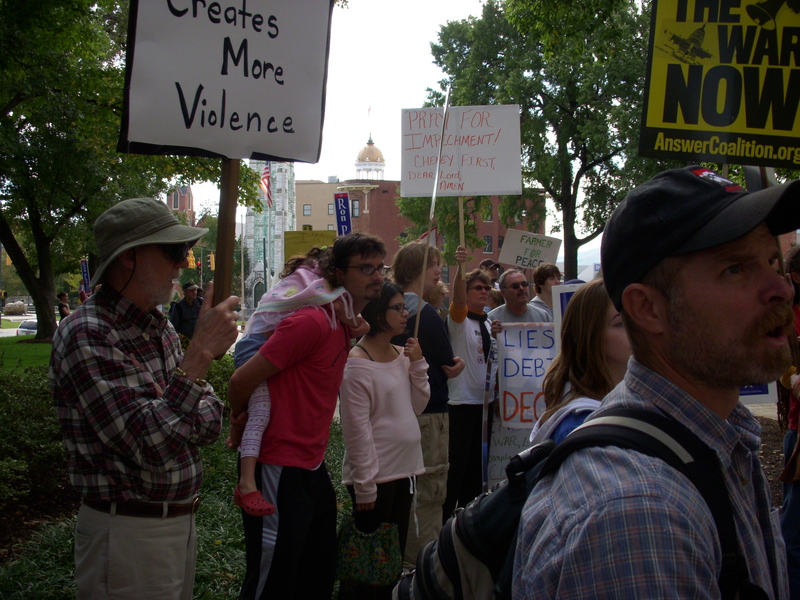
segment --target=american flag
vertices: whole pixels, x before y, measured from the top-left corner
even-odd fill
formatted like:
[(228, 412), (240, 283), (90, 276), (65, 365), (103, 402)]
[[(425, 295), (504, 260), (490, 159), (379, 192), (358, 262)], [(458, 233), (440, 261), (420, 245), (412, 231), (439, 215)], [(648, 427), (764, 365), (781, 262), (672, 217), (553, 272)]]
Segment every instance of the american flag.
[(272, 208), (273, 204), (270, 182), (270, 164), (268, 160), (265, 164), (261, 177), (260, 182), (260, 188), (264, 191), (266, 202), (268, 208)]

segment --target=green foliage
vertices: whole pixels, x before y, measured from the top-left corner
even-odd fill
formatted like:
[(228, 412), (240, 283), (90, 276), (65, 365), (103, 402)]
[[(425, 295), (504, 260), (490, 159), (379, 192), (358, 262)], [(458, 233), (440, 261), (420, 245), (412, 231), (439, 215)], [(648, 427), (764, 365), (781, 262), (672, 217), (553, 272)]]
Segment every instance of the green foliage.
[[(217, 443), (200, 449), (205, 474), (201, 492), (202, 501), (197, 515), (198, 553), (194, 592), (194, 599), (217, 600), (238, 596), (244, 574), (245, 563), (243, 534), (240, 511), (233, 503), (232, 498), (237, 476), (237, 453), (225, 447), (224, 440), (228, 427), (227, 418), (223, 425), (223, 434)], [(0, 568), (0, 597), (9, 600), (66, 600), (75, 596), (72, 551), (74, 518), (46, 525), (30, 542), (26, 543), (18, 555)], [(341, 467), (344, 451), (341, 427), (337, 420), (331, 424), (330, 439), (325, 460), (336, 489), (339, 519), (340, 524), (351, 511), (351, 501), (341, 481)]]
[(65, 463), (61, 430), (49, 393), (47, 383), (47, 368), (43, 366), (18, 369), (0, 369), (0, 404), (3, 408), (4, 417), (0, 422), (0, 456), (14, 459), (4, 459), (0, 466), (0, 506), (27, 493), (47, 493), (58, 488), (64, 480)]

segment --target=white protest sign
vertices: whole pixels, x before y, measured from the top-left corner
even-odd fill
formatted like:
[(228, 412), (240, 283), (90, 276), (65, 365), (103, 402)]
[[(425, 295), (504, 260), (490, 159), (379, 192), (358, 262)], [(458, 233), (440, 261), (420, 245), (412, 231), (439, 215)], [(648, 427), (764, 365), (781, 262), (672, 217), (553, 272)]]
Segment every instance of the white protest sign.
[(531, 446), (529, 442), (530, 429), (509, 428), (501, 424), (497, 418), (493, 422), (490, 449), (488, 459), (488, 485), (491, 487), (506, 478), (505, 468), (511, 459), (518, 453)]
[[(443, 108), (402, 109), (401, 197), (431, 197), (437, 169), (439, 173), (437, 196), (494, 195), (518, 195), (522, 193), (519, 105), (492, 105), (486, 106), (449, 107), (443, 137), (442, 133)], [(442, 147), (441, 163), (439, 159), (440, 143)]]
[(536, 234), (520, 230), (508, 229), (506, 234), (498, 260), (501, 264), (513, 266), (519, 269), (534, 269), (542, 264), (549, 263), (555, 264), (562, 241), (557, 238)]
[(117, 150), (147, 154), (175, 154), (317, 162), (320, 153), (325, 94), (332, 0), (295, 0), (291, 2), (259, 0), (228, 0), (209, 2), (170, 0), (163, 2), (131, 0), (123, 121)]
[(500, 413), (503, 426), (513, 428), (532, 428), (544, 410), (544, 399), (542, 391), (543, 378), (555, 355), (555, 323), (503, 323), (503, 330), (497, 335), (498, 357), (498, 376), (500, 396)]

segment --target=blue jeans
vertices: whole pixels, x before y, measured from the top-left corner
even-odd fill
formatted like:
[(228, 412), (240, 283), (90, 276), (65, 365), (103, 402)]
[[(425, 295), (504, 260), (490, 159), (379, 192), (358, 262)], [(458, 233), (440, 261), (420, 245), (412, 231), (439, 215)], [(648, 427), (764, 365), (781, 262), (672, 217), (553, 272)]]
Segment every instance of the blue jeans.
[[(781, 510), (781, 527), (787, 550), (787, 562), (790, 590), (790, 597), (794, 600), (800, 600), (800, 481), (789, 484), (783, 483), (783, 504)], [(789, 429), (786, 434), (783, 441), (784, 457), (784, 465), (792, 454), (798, 439), (798, 431)]]

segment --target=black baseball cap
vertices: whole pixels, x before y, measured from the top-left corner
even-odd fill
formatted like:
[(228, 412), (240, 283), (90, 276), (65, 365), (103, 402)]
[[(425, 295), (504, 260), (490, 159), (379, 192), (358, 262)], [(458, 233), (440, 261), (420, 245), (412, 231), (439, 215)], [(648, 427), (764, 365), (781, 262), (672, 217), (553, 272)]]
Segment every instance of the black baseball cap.
[(654, 267), (665, 258), (715, 247), (743, 237), (764, 222), (775, 236), (800, 228), (800, 179), (751, 193), (718, 174), (702, 166), (691, 166), (663, 172), (632, 190), (614, 211), (605, 228), (601, 248), (602, 273), (606, 288), (616, 308), (621, 309), (622, 293), (628, 285), (640, 281)]
[(479, 263), (479, 268), (484, 269), (490, 269), (499, 268), (500, 264), (491, 258), (487, 258)]

